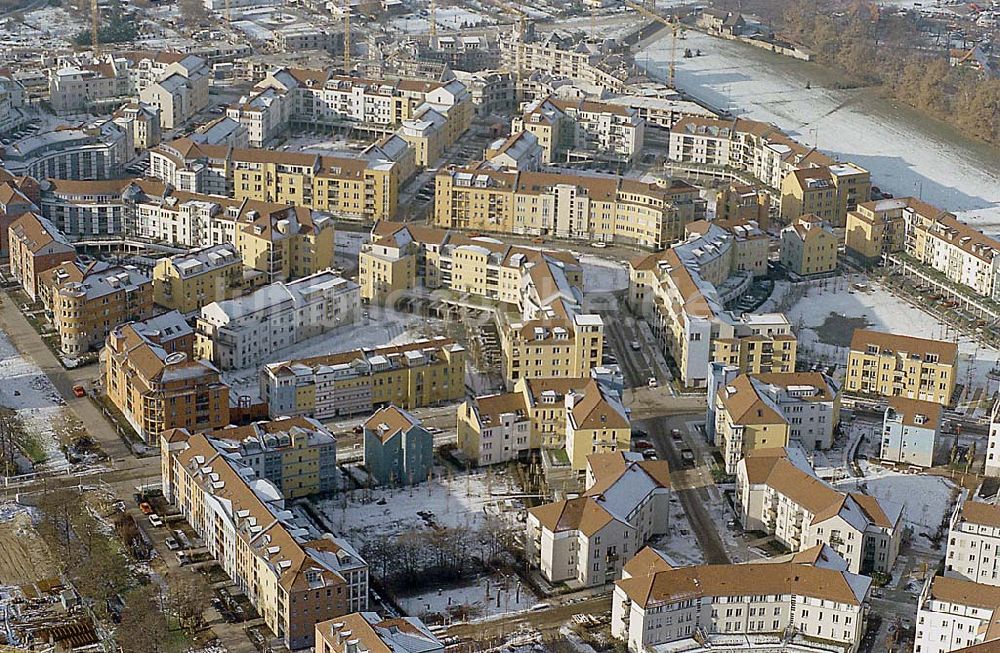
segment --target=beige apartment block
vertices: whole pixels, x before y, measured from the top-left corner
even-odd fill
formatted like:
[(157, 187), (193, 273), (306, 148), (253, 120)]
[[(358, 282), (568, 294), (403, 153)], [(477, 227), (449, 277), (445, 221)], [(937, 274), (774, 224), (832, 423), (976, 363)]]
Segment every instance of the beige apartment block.
[(119, 325), (129, 322), (145, 320), (153, 315), (153, 287), (150, 279), (134, 266), (93, 266), (78, 280), (55, 275), (51, 292), (52, 321), (59, 335), (61, 352), (72, 358), (102, 347), (108, 334)]
[(827, 222), (815, 215), (807, 214), (796, 219), (781, 231), (781, 247), (780, 251), (781, 263), (788, 271), (802, 277), (825, 274), (835, 271), (837, 266), (839, 240)]
[(862, 493), (838, 491), (817, 477), (801, 449), (794, 448), (780, 449), (768, 448), (750, 452), (739, 463), (736, 476), (736, 507), (744, 528), (773, 534), (780, 543), (794, 552), (800, 552), (825, 543), (846, 561), (850, 572), (869, 575), (874, 572), (891, 573), (898, 555), (904, 526), (903, 505), (878, 499)]
[(646, 461), (641, 454), (622, 451), (588, 456), (586, 463), (586, 489), (581, 496), (535, 507), (528, 511), (525, 538), (525, 553), (529, 563), (538, 568), (549, 583), (565, 583), (572, 588), (601, 586), (621, 577), (623, 567), (650, 539), (667, 532), (670, 491), (670, 473), (666, 461)]
[(162, 485), (165, 498), (177, 508), (233, 583), (242, 590), (270, 630), (291, 650), (313, 647), (317, 623), (368, 608), (368, 565), (347, 542), (329, 534), (313, 538), (297, 524), (295, 515), (276, 486), (264, 478), (257, 477), (239, 456), (227, 452), (220, 442), (205, 435), (169, 430), (159, 440), (163, 465)]
[(45, 272), (65, 262), (74, 260), (76, 256), (75, 248), (53, 224), (40, 215), (28, 212), (22, 215), (10, 224), (7, 237), (10, 272), (12, 278), (17, 281), (28, 297), (33, 301), (41, 300), (41, 278)]
[(394, 217), (398, 207), (398, 194), (403, 166), (392, 160), (332, 157), (272, 150), (231, 148), (224, 145), (202, 145), (186, 138), (156, 146), (150, 151), (151, 175), (181, 190), (297, 206), (374, 221)]
[(244, 284), (244, 270), (242, 258), (233, 244), (225, 243), (201, 248), (185, 253), (159, 259), (153, 269), (153, 297), (156, 304), (188, 315), (211, 303), (233, 298), (241, 294)]
[(147, 331), (133, 324), (115, 327), (109, 334), (101, 356), (104, 391), (108, 399), (123, 415), (147, 444), (155, 444), (161, 432), (169, 429), (183, 428), (193, 432), (223, 427), (229, 424), (229, 387), (221, 381), (220, 371), (208, 362), (193, 360), (193, 340), (189, 349), (171, 351), (160, 344), (166, 335), (157, 331)]
[(784, 177), (781, 188), (780, 218), (787, 225), (803, 215), (815, 215), (837, 227), (845, 226), (847, 213), (856, 209), (858, 204), (869, 201), (871, 193), (870, 172), (851, 163), (835, 163), (821, 167), (799, 168)]
[(642, 150), (645, 130), (645, 121), (639, 117), (637, 111), (626, 106), (591, 100), (564, 100), (550, 96), (532, 101), (526, 105), (522, 114), (513, 119), (511, 127), (512, 133), (525, 131), (533, 134), (541, 146), (546, 163), (568, 163), (578, 160), (591, 160), (596, 159), (620, 162), (627, 164), (632, 163)]
[(624, 243), (659, 249), (681, 239), (686, 225), (704, 216), (704, 204), (694, 187), (676, 180), (648, 183), (608, 174), (581, 175), (540, 171), (503, 172), (483, 166), (458, 168), (452, 166), (439, 172), (435, 179), (435, 224), (439, 227), (512, 234)]
[(786, 372), (794, 370), (796, 349), (790, 322), (781, 314), (736, 316), (723, 305), (739, 297), (756, 277), (766, 273), (768, 239), (754, 223), (725, 222), (699, 222), (688, 226), (689, 235), (685, 241), (664, 251), (636, 258), (629, 262), (629, 307), (648, 321), (665, 355), (673, 358), (679, 369), (681, 383), (693, 387), (708, 386), (710, 362), (717, 361), (736, 366), (746, 372)]
[(845, 248), (848, 255), (868, 265), (880, 263), (884, 255), (904, 250), (905, 241), (905, 221), (902, 213), (907, 207), (906, 199), (881, 199), (859, 204), (857, 208), (847, 213), (845, 235)]
[(939, 341), (861, 329), (856, 329), (852, 338), (843, 389), (847, 393), (883, 398), (896, 396), (934, 402), (947, 406), (951, 403), (956, 381), (958, 347), (956, 343)]

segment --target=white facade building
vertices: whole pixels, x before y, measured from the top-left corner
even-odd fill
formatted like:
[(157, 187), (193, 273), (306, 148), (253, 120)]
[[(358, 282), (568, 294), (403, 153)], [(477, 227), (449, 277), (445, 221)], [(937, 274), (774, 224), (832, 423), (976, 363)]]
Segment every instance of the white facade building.
[(914, 647), (914, 653), (947, 653), (997, 638), (1000, 634), (994, 616), (1000, 603), (1000, 588), (978, 584), (971, 581), (941, 576), (928, 578), (919, 598)]
[(646, 461), (640, 454), (627, 452), (590, 455), (587, 460), (586, 490), (583, 496), (540, 506), (529, 510), (526, 525), (526, 553), (528, 560), (538, 567), (550, 583), (566, 582), (575, 587), (599, 586), (619, 578), (624, 564), (641, 550), (648, 540), (667, 531), (670, 484), (668, 467), (666, 461)]
[(196, 327), (200, 357), (212, 361), (222, 369), (233, 369), (259, 365), (275, 352), (321, 333), (355, 322), (360, 314), (360, 286), (329, 271), (323, 271), (290, 283), (279, 282), (266, 286), (247, 296), (210, 304), (202, 308)]
[(963, 498), (957, 505), (951, 519), (949, 531), (947, 552), (945, 562), (945, 575), (960, 578), (987, 585), (1000, 586), (1000, 506), (987, 503), (977, 502)]

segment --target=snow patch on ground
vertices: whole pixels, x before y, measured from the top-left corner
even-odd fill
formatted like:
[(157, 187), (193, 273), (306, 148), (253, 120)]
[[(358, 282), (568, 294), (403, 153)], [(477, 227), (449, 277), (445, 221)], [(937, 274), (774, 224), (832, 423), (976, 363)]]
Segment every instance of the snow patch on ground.
[(862, 461), (860, 465), (864, 474), (864, 478), (845, 479), (834, 484), (841, 490), (859, 490), (876, 497), (880, 500), (904, 505), (904, 522), (913, 529), (912, 543), (918, 548), (929, 549), (930, 540), (937, 532), (942, 522), (951, 515), (959, 491), (952, 481), (944, 477), (901, 473)]
[(328, 518), (328, 523), (355, 545), (360, 546), (368, 539), (376, 535), (397, 536), (434, 527), (476, 529), (485, 523), (487, 506), (492, 506), (520, 492), (506, 476), (493, 473), (476, 472), (469, 474), (448, 475), (444, 468), (438, 467), (434, 471), (434, 478), (412, 487), (393, 489), (355, 490), (353, 499), (343, 495), (335, 499), (318, 502), (317, 507)]
[(623, 262), (600, 258), (590, 255), (582, 255), (578, 258), (583, 268), (584, 284), (584, 290), (586, 294), (614, 292), (627, 289), (629, 282), (627, 269)]
[(64, 418), (64, 401), (48, 378), (36, 364), (19, 353), (6, 334), (0, 331), (0, 378), (3, 382), (0, 386), (0, 405), (14, 410), (23, 428), (28, 434), (33, 435), (36, 442), (46, 454), (46, 462), (35, 467), (36, 471), (48, 470), (59, 471), (68, 469), (71, 465), (61, 450), (55, 424)]
[(423, 618), (427, 616), (448, 614), (464, 606), (463, 612), (470, 612), (480, 619), (498, 617), (510, 613), (524, 611), (538, 602), (539, 598), (515, 578), (504, 579), (493, 577), (483, 577), (474, 582), (456, 587), (439, 588), (408, 597), (399, 598), (398, 603), (408, 615)]

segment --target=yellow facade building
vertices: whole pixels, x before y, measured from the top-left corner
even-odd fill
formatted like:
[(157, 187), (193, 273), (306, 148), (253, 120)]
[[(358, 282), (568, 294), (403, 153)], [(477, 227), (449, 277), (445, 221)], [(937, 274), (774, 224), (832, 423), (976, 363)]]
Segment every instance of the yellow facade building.
[(901, 251), (905, 244), (905, 223), (903, 212), (907, 205), (906, 199), (882, 199), (859, 204), (855, 210), (848, 213), (846, 221), (845, 238), (845, 247), (847, 255), (869, 265), (879, 263), (885, 254)]
[(827, 222), (815, 215), (807, 214), (796, 219), (781, 231), (781, 246), (780, 255), (782, 265), (793, 274), (804, 277), (832, 272), (837, 269), (839, 240)]
[(155, 304), (187, 314), (195, 313), (208, 304), (234, 298), (242, 293), (244, 282), (243, 261), (235, 245), (229, 243), (210, 246), (158, 260), (153, 270), (153, 291)]
[(853, 164), (844, 163), (817, 167), (800, 168), (789, 173), (782, 179), (781, 188), (780, 215), (783, 223), (788, 224), (802, 215), (813, 214), (837, 227), (844, 227), (848, 212), (856, 209), (857, 205), (868, 201), (871, 195), (870, 172)]
[(659, 249), (683, 238), (685, 225), (704, 216), (704, 205), (696, 188), (680, 181), (650, 183), (607, 174), (581, 175), (547, 172), (503, 172), (483, 167), (460, 168), (450, 167), (440, 171), (435, 179), (435, 224), (440, 227), (487, 232), (624, 243)]
[(947, 406), (951, 404), (956, 383), (958, 347), (955, 343), (898, 335), (869, 330), (856, 329), (852, 338), (843, 389), (847, 392), (859, 395), (881, 397), (900, 397), (938, 403)]
[(320, 419), (363, 413), (368, 415), (377, 408), (393, 404), (405, 410), (461, 400), (465, 395), (465, 349), (452, 340), (439, 338), (404, 345), (343, 352), (313, 358), (275, 363), (264, 366), (259, 374), (262, 395), (271, 415), (304, 415)]

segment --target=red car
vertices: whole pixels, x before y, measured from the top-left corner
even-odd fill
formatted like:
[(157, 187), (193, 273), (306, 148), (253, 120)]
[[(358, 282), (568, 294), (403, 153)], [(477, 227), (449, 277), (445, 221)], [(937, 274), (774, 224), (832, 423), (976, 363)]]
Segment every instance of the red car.
[(75, 396), (81, 398), (86, 396), (86, 391), (83, 385), (75, 385), (72, 390)]

